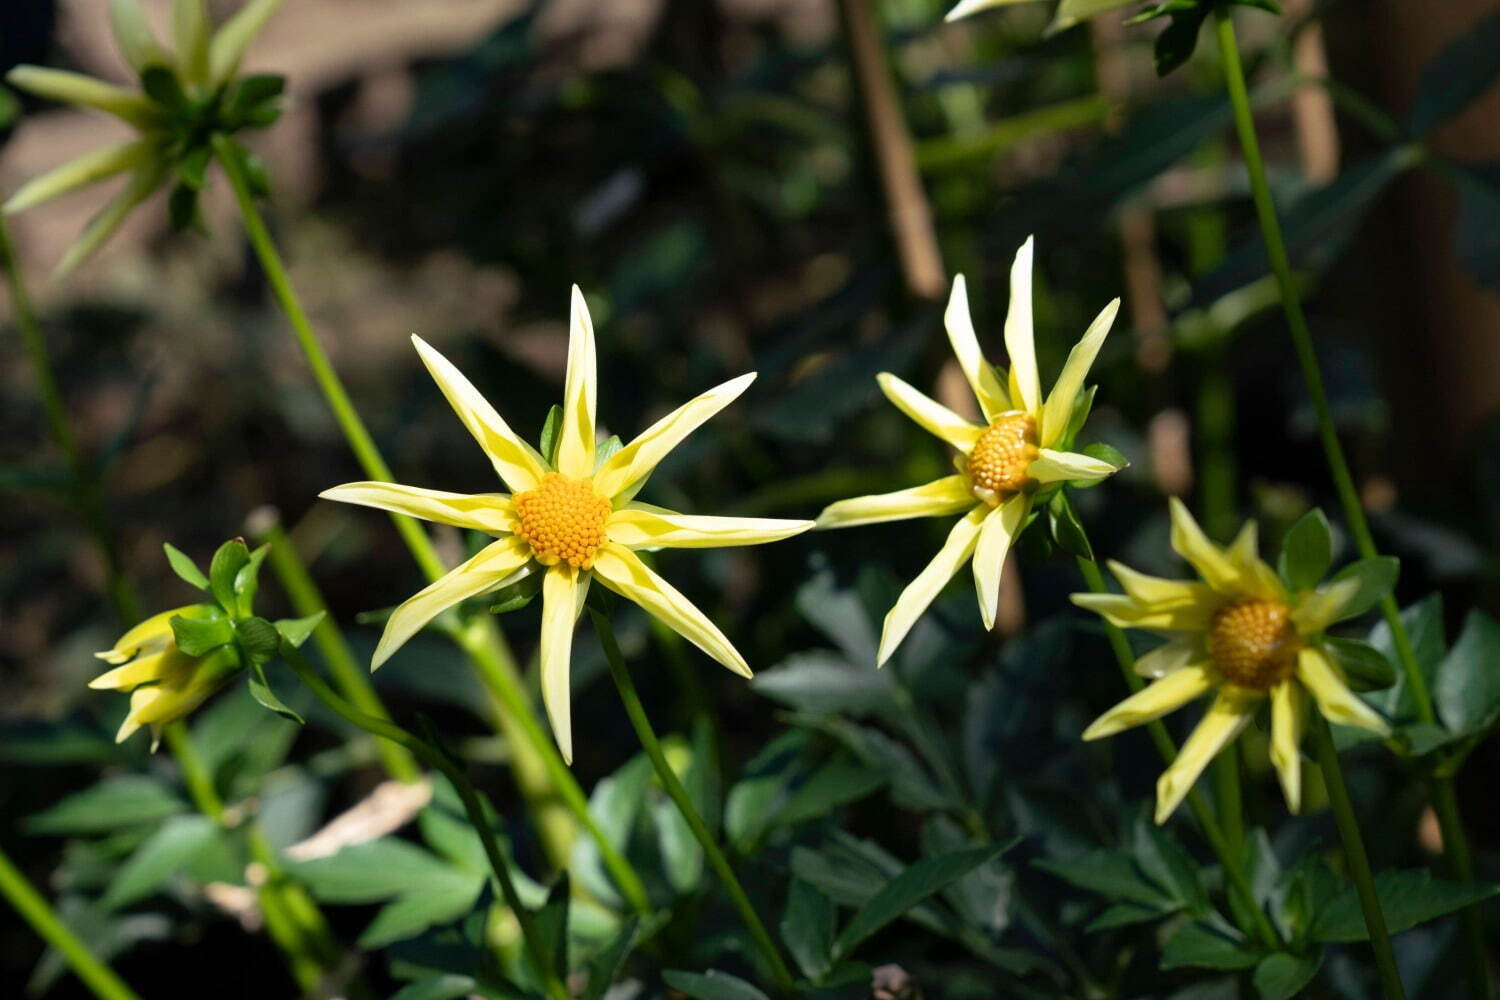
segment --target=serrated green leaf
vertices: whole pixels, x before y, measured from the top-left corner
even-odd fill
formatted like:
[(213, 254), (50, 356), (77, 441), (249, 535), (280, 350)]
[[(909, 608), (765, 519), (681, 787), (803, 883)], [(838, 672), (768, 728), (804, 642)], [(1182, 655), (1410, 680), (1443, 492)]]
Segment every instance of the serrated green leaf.
[(693, 1000), (769, 1000), (766, 994), (753, 985), (730, 974), (714, 970), (702, 974), (682, 971), (670, 970), (663, 973), (663, 979), (670, 986)]
[[(1436, 879), (1427, 870), (1387, 870), (1376, 874), (1374, 881), (1389, 932), (1394, 934), (1500, 894), (1500, 885), (1485, 883), (1462, 885)], [(1368, 940), (1368, 934), (1356, 890), (1351, 885), (1329, 900), (1317, 913), (1308, 932), (1311, 940), (1331, 943), (1347, 943)]]
[(781, 937), (802, 972), (813, 982), (818, 982), (831, 971), (833, 964), (832, 953), (835, 929), (836, 909), (833, 900), (808, 882), (794, 878), (791, 883), (785, 910), (780, 926)]
[(1268, 956), (1257, 965), (1253, 977), (1253, 983), (1261, 1000), (1287, 1000), (1299, 996), (1316, 975), (1323, 961), (1323, 953), (1321, 949), (1311, 956), (1299, 956), (1286, 953), (1279, 953)]
[(164, 543), (163, 547), (170, 566), (177, 576), (192, 586), (205, 592), (210, 590), (209, 580), (196, 565), (190, 557), (169, 543)]
[(235, 585), (237, 574), (249, 562), (250, 554), (244, 540), (236, 538), (226, 542), (218, 548), (212, 558), (209, 572), (210, 588), (216, 599), (226, 611), (234, 612), (237, 606)]
[(190, 656), (203, 656), (234, 641), (235, 633), (231, 622), (222, 616), (191, 618), (175, 614), (169, 621), (174, 635), (174, 642), (180, 651)]
[(282, 717), (299, 724), (305, 724), (305, 720), (296, 712), (279, 699), (271, 687), (265, 675), (263, 663), (252, 662), (247, 677), (248, 688), (252, 696), (260, 705)]
[(1226, 933), (1198, 922), (1190, 922), (1179, 928), (1167, 942), (1163, 950), (1160, 965), (1163, 970), (1182, 968), (1204, 968), (1228, 971), (1247, 969), (1257, 964), (1262, 956), (1243, 942), (1232, 938)]
[(1320, 509), (1314, 508), (1306, 513), (1287, 530), (1278, 559), (1278, 570), (1289, 589), (1295, 592), (1314, 588), (1327, 573), (1332, 561), (1332, 534), (1327, 518)]
[(325, 611), (319, 611), (311, 615), (300, 618), (276, 620), (273, 624), (275, 629), (285, 641), (295, 648), (301, 647), (321, 624), (326, 615)]
[(858, 909), (834, 942), (834, 955), (840, 958), (846, 957), (863, 941), (919, 903), (969, 872), (999, 856), (1010, 845), (1000, 844), (960, 850), (936, 857), (925, 858), (912, 865), (891, 880), (871, 899)]
[(174, 875), (193, 862), (199, 854), (210, 848), (221, 834), (219, 827), (207, 815), (172, 815), (144, 842), (133, 853), (111, 879), (99, 904), (107, 909), (116, 909), (129, 905), (154, 893)]

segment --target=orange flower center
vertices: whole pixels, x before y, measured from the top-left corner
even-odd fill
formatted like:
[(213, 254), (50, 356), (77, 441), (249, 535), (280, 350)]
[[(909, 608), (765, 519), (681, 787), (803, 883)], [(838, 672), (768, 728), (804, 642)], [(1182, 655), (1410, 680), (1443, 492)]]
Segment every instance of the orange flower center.
[(1229, 683), (1255, 690), (1266, 690), (1293, 674), (1302, 642), (1291, 620), (1290, 608), (1283, 602), (1246, 598), (1226, 603), (1211, 616), (1207, 639), (1208, 651), (1220, 673)]
[(597, 551), (607, 540), (605, 524), (611, 512), (611, 502), (596, 491), (591, 479), (571, 479), (555, 472), (548, 472), (535, 489), (514, 495), (512, 499), (520, 520), (515, 534), (530, 545), (537, 560), (547, 566), (564, 561), (579, 569), (591, 569)]
[(968, 456), (965, 467), (971, 490), (980, 499), (995, 505), (1022, 491), (1032, 487), (1036, 484), (1027, 475), (1027, 469), (1038, 453), (1036, 424), (1032, 417), (1024, 413), (1002, 414), (981, 434)]

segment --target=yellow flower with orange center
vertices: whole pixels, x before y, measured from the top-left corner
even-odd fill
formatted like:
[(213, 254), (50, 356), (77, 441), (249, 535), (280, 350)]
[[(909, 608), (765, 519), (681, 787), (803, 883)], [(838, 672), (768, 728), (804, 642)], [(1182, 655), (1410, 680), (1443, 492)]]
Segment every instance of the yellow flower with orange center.
[(1103, 738), (1160, 717), (1211, 691), (1215, 699), (1158, 783), (1157, 823), (1164, 822), (1181, 802), (1210, 760), (1234, 739), (1269, 700), (1271, 729), (1270, 756), (1292, 813), (1301, 806), (1301, 763), (1299, 747), (1310, 697), (1328, 721), (1389, 735), (1385, 720), (1350, 689), (1336, 649), (1323, 635), (1328, 627), (1368, 608), (1369, 598), (1355, 577), (1293, 592), (1257, 554), (1257, 525), (1250, 521), (1226, 550), (1209, 541), (1180, 500), (1171, 500), (1172, 546), (1200, 575), (1201, 581), (1176, 581), (1147, 576), (1115, 562), (1108, 564), (1125, 591), (1121, 594), (1074, 594), (1072, 600), (1121, 628), (1138, 628), (1163, 635), (1169, 641), (1138, 659), (1136, 671), (1155, 681), (1101, 716), (1083, 733), (1086, 740)]
[(324, 491), (322, 497), (373, 507), (490, 534), (496, 541), (395, 609), (373, 654), (372, 669), (377, 668), (432, 619), (468, 598), (509, 587), (540, 571), (543, 603), (540, 655), (543, 700), (563, 757), (572, 761), (569, 666), (573, 630), (592, 579), (651, 613), (727, 668), (749, 678), (751, 669), (715, 623), (638, 557), (636, 551), (678, 547), (698, 548), (758, 544), (785, 538), (813, 527), (810, 521), (686, 515), (633, 500), (656, 466), (693, 431), (739, 396), (755, 378), (753, 372), (729, 381), (684, 404), (615, 452), (602, 456), (595, 441), (596, 375), (594, 331), (583, 295), (573, 287), (567, 375), (554, 455), (545, 457), (516, 434), (459, 371), (432, 347), (413, 335), (416, 349), (453, 409), (482, 448), (510, 493), (467, 495), (380, 482), (351, 483)]
[(1114, 463), (1061, 449), (1078, 427), (1071, 426), (1083, 383), (1118, 312), (1119, 299), (1107, 304), (1072, 350), (1051, 392), (1043, 398), (1036, 362), (1031, 302), (1033, 241), (1029, 238), (1017, 252), (1010, 276), (1011, 298), (1003, 332), (1011, 363), (1007, 386), (980, 350), (970, 315), (963, 276), (956, 277), (944, 321), (957, 361), (977, 399), (985, 424), (975, 425), (888, 372), (876, 378), (884, 394), (910, 418), (957, 450), (957, 474), (906, 490), (839, 501), (826, 508), (817, 519), (818, 528), (836, 528), (913, 518), (963, 514), (936, 557), (905, 589), (885, 619), (877, 659), (883, 665), (937, 595), (966, 562), (972, 562), (981, 616), (986, 628), (994, 627), (1001, 573), (1009, 547), (1028, 519), (1034, 495), (1067, 482), (1094, 482), (1118, 471)]

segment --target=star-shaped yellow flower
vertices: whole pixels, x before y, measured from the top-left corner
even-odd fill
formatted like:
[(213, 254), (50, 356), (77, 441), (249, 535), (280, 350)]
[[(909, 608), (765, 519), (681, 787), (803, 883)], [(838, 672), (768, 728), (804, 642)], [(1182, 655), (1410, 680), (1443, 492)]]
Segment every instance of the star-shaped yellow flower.
[(1117, 466), (1096, 458), (1062, 450), (1083, 382), (1118, 312), (1119, 299), (1106, 306), (1072, 350), (1050, 394), (1043, 398), (1036, 364), (1031, 303), (1033, 243), (1029, 238), (1016, 254), (1010, 277), (1011, 293), (1004, 334), (1011, 365), (1007, 386), (981, 353), (970, 315), (963, 276), (956, 276), (944, 320), (957, 361), (977, 399), (986, 424), (975, 425), (888, 372), (878, 375), (879, 387), (899, 410), (958, 451), (956, 474), (904, 491), (842, 500), (827, 507), (816, 521), (820, 529), (963, 513), (936, 557), (905, 589), (885, 619), (877, 660), (882, 666), (947, 582), (971, 559), (981, 615), (986, 628), (994, 626), (1002, 566), (1011, 543), (1026, 522), (1034, 495), (1062, 482), (1099, 480), (1116, 472)]
[(1369, 606), (1360, 600), (1361, 581), (1350, 578), (1293, 593), (1257, 553), (1257, 525), (1249, 521), (1226, 550), (1210, 542), (1181, 501), (1171, 500), (1171, 547), (1194, 567), (1202, 581), (1176, 581), (1147, 576), (1114, 562), (1109, 563), (1125, 594), (1074, 594), (1072, 600), (1121, 628), (1137, 628), (1167, 636), (1168, 642), (1138, 659), (1137, 672), (1155, 681), (1101, 716), (1084, 733), (1085, 740), (1099, 739), (1158, 718), (1199, 697), (1215, 691), (1214, 701), (1159, 781), (1156, 821), (1161, 824), (1176, 809), (1213, 756), (1234, 740), (1268, 698), (1271, 716), (1270, 756), (1292, 813), (1301, 805), (1301, 765), (1299, 751), (1309, 694), (1327, 720), (1388, 735), (1390, 729), (1380, 715), (1350, 690), (1334, 649), (1324, 641), (1323, 630)]
[(373, 507), (487, 533), (497, 540), (394, 610), (371, 662), (376, 669), (415, 633), (442, 612), (468, 598), (514, 584), (534, 573), (543, 572), (540, 658), (543, 699), (563, 758), (572, 761), (569, 664), (573, 629), (592, 578), (649, 612), (732, 671), (749, 678), (752, 671), (718, 626), (635, 554), (640, 550), (680, 547), (709, 548), (763, 543), (789, 537), (813, 526), (807, 521), (685, 515), (632, 500), (657, 465), (693, 431), (734, 400), (754, 381), (754, 372), (723, 383), (668, 414), (619, 450), (600, 460), (595, 441), (596, 373), (594, 332), (585, 301), (576, 285), (573, 290), (569, 349), (562, 414), (551, 461), (518, 436), (460, 372), (438, 352), (414, 335), (413, 341), (428, 370), (511, 493), (464, 495), (380, 482), (351, 483), (325, 491), (322, 497)]

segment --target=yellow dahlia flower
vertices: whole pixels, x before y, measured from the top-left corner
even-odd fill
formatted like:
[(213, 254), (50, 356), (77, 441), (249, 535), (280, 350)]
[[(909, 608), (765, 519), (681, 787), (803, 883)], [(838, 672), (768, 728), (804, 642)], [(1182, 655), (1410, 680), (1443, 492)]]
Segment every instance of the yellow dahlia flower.
[(1031, 304), (1033, 240), (1028, 238), (1016, 255), (1010, 277), (1011, 296), (1003, 334), (1012, 365), (1007, 386), (981, 353), (970, 315), (963, 276), (956, 276), (944, 320), (957, 361), (976, 397), (986, 424), (975, 425), (888, 372), (878, 375), (879, 387), (900, 411), (957, 450), (956, 474), (903, 491), (843, 500), (828, 506), (817, 519), (818, 528), (836, 528), (913, 518), (963, 514), (936, 557), (903, 591), (885, 619), (877, 660), (882, 666), (943, 587), (971, 559), (981, 615), (986, 628), (994, 626), (1002, 567), (1010, 545), (1026, 523), (1035, 497), (1068, 481), (1097, 481), (1118, 471), (1116, 464), (1061, 449), (1077, 428), (1070, 426), (1085, 378), (1118, 312), (1119, 299), (1108, 304), (1073, 348), (1051, 392), (1043, 398), (1036, 364)]
[(482, 448), (510, 493), (462, 495), (382, 482), (353, 483), (326, 490), (321, 496), (487, 533), (496, 539), (479, 553), (394, 609), (371, 661), (375, 670), (432, 619), (465, 599), (507, 587), (541, 571), (543, 604), (540, 657), (543, 698), (562, 756), (571, 762), (569, 662), (573, 630), (592, 579), (634, 602), (732, 671), (749, 678), (749, 667), (718, 626), (635, 554), (640, 550), (680, 547), (704, 548), (756, 544), (787, 538), (813, 526), (807, 521), (685, 515), (632, 500), (657, 465), (694, 430), (739, 396), (754, 379), (754, 372), (723, 383), (662, 418), (628, 444), (605, 456), (596, 445), (596, 371), (594, 331), (582, 292), (573, 287), (565, 395), (553, 456), (544, 456), (516, 434), (464, 376), (438, 352), (414, 335), (416, 349), (455, 412)]
[(143, 726), (151, 726), (154, 750), (160, 742), (162, 727), (191, 713), (239, 671), (242, 665), (238, 650), (232, 645), (222, 646), (204, 655), (192, 656), (177, 648), (171, 621), (175, 617), (205, 619), (222, 614), (215, 605), (196, 604), (161, 612), (128, 630), (111, 649), (94, 655), (116, 667), (91, 681), (90, 688), (131, 692), (130, 709), (115, 738), (121, 743)]
[(1215, 698), (1173, 762), (1159, 780), (1156, 821), (1161, 824), (1176, 809), (1213, 756), (1232, 742), (1269, 699), (1271, 724), (1270, 755), (1290, 810), (1297, 813), (1301, 804), (1300, 743), (1310, 696), (1328, 721), (1388, 735), (1390, 729), (1379, 714), (1351, 691), (1335, 650), (1322, 634), (1330, 625), (1368, 610), (1371, 594), (1357, 576), (1293, 592), (1258, 555), (1256, 522), (1249, 521), (1226, 550), (1209, 541), (1182, 502), (1171, 499), (1171, 545), (1198, 572), (1202, 582), (1169, 580), (1148, 576), (1111, 561), (1110, 566), (1125, 594), (1074, 594), (1072, 600), (1121, 628), (1136, 628), (1164, 635), (1169, 641), (1138, 659), (1136, 670), (1154, 682), (1100, 716), (1082, 735), (1087, 740), (1103, 738), (1156, 719), (1211, 691)]

